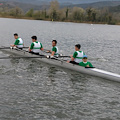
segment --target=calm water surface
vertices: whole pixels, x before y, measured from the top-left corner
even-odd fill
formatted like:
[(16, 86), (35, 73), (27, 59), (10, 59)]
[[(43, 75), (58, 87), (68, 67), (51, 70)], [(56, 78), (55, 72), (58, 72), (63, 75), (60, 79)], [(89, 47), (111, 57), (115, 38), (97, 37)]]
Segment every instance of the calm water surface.
[[(120, 83), (113, 82), (98, 78), (80, 74), (66, 70), (60, 68), (47, 65), (34, 60), (26, 59), (19, 59), (17, 60), (11, 59), (9, 60), (0, 60), (0, 120), (120, 120)], [(22, 39), (24, 40), (25, 46), (29, 46), (31, 43), (31, 35), (38, 35), (38, 40), (42, 42), (44, 48), (51, 49), (51, 43), (52, 39), (56, 39), (61, 53), (65, 55), (69, 55), (73, 54), (74, 50), (74, 45), (78, 43), (82, 45), (82, 50), (87, 54), (90, 59), (88, 60), (95, 66), (102, 69), (120, 74), (120, 26), (102, 25), (81, 24), (75, 23), (48, 22), (45, 21), (6, 19), (0, 18), (0, 46), (7, 46), (14, 42), (13, 34), (17, 32)], [(10, 56), (7, 54), (5, 54), (0, 51), (0, 56)]]

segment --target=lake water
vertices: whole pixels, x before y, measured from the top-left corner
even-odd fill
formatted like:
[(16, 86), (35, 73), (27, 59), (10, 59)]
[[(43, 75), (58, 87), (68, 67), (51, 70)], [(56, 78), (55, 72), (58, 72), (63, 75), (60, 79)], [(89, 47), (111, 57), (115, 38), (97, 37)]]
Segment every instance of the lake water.
[[(29, 59), (19, 59), (17, 60), (11, 59), (7, 60), (0, 60), (0, 120), (120, 120), (120, 83), (113, 82), (95, 77), (87, 76), (78, 73), (72, 72), (56, 67), (51, 66)], [(13, 33), (18, 33), (20, 37), (24, 40), (25, 46), (30, 46), (31, 42), (31, 36), (35, 35), (38, 37), (38, 41), (40, 41), (46, 49), (51, 49), (51, 41), (55, 38), (58, 42), (59, 51), (65, 55), (69, 55), (73, 54), (74, 50), (74, 44), (80, 43), (82, 46), (81, 50), (83, 50), (89, 58), (89, 61), (96, 67), (105, 70), (120, 74), (120, 26), (104, 25), (85, 24), (75, 23), (54, 22), (40, 21), (30, 20), (8, 19), (0, 18), (0, 46), (8, 46), (15, 41), (13, 37)], [(4, 56), (8, 56), (8, 54), (5, 54), (0, 51), (0, 57)]]

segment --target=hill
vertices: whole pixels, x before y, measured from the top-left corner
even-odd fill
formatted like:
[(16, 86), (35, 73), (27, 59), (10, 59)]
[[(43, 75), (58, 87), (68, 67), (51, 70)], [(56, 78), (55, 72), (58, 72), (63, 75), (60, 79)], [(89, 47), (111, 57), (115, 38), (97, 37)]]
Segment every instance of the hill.
[(0, 2), (2, 3), (1, 7), (3, 8), (7, 7), (8, 9), (18, 7), (24, 10), (25, 12), (31, 9), (32, 8), (35, 10), (41, 10), (49, 7), (47, 6), (49, 5), (44, 4), (46, 5), (35, 5), (28, 3), (24, 3), (9, 1), (10, 2), (5, 1), (4, 2)]
[[(14, 2), (25, 3), (29, 4), (40, 5), (47, 4), (48, 6), (49, 2), (53, 1), (51, 0), (0, 0), (0, 1), (5, 2)], [(59, 0), (57, 1), (61, 4), (68, 4), (66, 3), (71, 4), (83, 4), (90, 3), (101, 2), (106, 0)], [(113, 2), (117, 0), (108, 0), (107, 1), (112, 2), (110, 1), (114, 1)], [(118, 0), (119, 2), (120, 0)]]
[(113, 1), (115, 2), (111, 1), (104, 1), (100, 2), (91, 3), (83, 4), (77, 4), (66, 6), (71, 8), (74, 7), (80, 7), (85, 9), (89, 7), (94, 8), (100, 8), (105, 7), (116, 6), (120, 5), (120, 1)]
[[(25, 12), (31, 9), (32, 8), (35, 10), (39, 10), (48, 9), (50, 5), (46, 2), (51, 0), (44, 0), (44, 3), (42, 0), (38, 1), (40, 0), (34, 0), (39, 3), (41, 2), (41, 4), (36, 5), (31, 3), (33, 3), (33, 0), (27, 0), (31, 2), (30, 3), (26, 3), (28, 2), (23, 0), (18, 0), (18, 1), (22, 1), (20, 2), (16, 2), (17, 0), (4, 0), (5, 1), (3, 2), (2, 2), (3, 0), (1, 0), (0, 1), (0, 3), (2, 3), (1, 5), (0, 6), (4, 8), (7, 7), (8, 9), (13, 8), (17, 7), (15, 6), (19, 7), (25, 11)], [(115, 2), (111, 1), (102, 1), (100, 2), (91, 3), (83, 4), (74, 4), (68, 3), (64, 4), (66, 3), (60, 5), (61, 8), (67, 7), (71, 8), (76, 7), (80, 7), (85, 9), (90, 7), (93, 8), (97, 8), (110, 7), (114, 7), (112, 8), (108, 8), (112, 11), (120, 10), (119, 9), (118, 5), (120, 5), (120, 1), (113, 1)], [(118, 7), (115, 7), (116, 6)]]
[(113, 7), (109, 7), (109, 11), (112, 12), (116, 13), (120, 13), (120, 5)]

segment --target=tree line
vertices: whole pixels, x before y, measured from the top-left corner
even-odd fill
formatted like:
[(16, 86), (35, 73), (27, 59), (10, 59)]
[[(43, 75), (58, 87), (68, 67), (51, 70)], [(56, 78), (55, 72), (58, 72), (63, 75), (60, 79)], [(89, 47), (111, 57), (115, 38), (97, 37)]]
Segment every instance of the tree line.
[(55, 0), (50, 2), (50, 7), (46, 9), (41, 10), (37, 11), (39, 10), (30, 9), (29, 11), (25, 12), (20, 8), (18, 7), (12, 8), (10, 9), (6, 7), (4, 8), (0, 8), (0, 16), (3, 17), (23, 18), (25, 18), (39, 20), (44, 20), (61, 21), (77, 22), (84, 23), (97, 23), (112, 24), (116, 24), (120, 23), (120, 18), (116, 16), (118, 15), (113, 13), (107, 8), (100, 9), (90, 8), (84, 9), (79, 7), (75, 7), (71, 8), (68, 7), (62, 8), (61, 9), (57, 0)]

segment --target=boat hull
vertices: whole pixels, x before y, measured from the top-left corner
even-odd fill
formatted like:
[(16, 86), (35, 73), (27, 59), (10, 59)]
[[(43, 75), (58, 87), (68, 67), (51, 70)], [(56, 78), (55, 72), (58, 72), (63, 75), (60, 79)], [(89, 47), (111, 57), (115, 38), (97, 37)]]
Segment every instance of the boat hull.
[[(52, 65), (61, 67), (62, 68), (68, 69), (72, 71), (76, 71), (76, 72), (89, 75), (105, 79), (109, 80), (114, 81), (120, 82), (120, 75), (113, 73), (98, 69), (94, 68), (86, 68), (76, 65), (70, 64), (72, 63), (67, 63), (61, 59), (62, 60), (57, 61), (59, 60), (44, 58), (32, 58), (30, 59), (34, 59), (44, 63)], [(37, 55), (31, 54), (25, 51), (19, 50), (19, 51), (15, 49), (2, 49), (2, 51), (7, 53), (12, 54), (19, 56), (31, 57), (35, 57), (39, 55)]]

